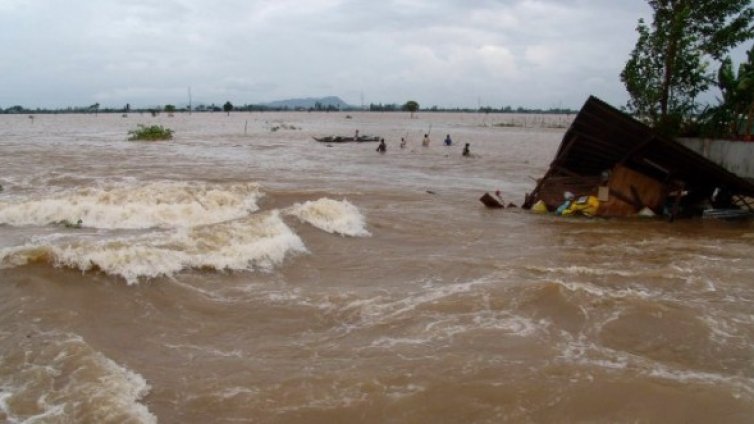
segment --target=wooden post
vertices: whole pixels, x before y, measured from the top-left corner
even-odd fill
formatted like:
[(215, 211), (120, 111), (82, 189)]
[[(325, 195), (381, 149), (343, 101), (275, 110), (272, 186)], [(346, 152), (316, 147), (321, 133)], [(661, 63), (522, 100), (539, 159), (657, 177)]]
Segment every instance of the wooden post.
[(521, 208), (530, 209), (537, 198), (542, 185), (551, 175), (556, 168), (560, 168), (560, 170), (566, 170), (560, 166), (562, 157), (569, 151), (574, 144), (577, 137), (570, 129), (563, 138), (570, 138), (568, 142), (559, 150), (545, 175), (539, 180), (533, 191), (525, 196), (525, 201)]
[(670, 213), (669, 222), (673, 222), (678, 212), (679, 205), (681, 200), (683, 196), (683, 192), (685, 185), (682, 181), (681, 183), (675, 186), (675, 191), (676, 195)]

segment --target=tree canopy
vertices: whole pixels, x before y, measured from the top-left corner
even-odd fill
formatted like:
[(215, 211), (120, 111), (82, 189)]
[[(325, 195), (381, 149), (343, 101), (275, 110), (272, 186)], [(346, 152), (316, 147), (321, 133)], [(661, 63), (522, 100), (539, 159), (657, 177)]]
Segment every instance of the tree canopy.
[(419, 103), (413, 100), (409, 100), (402, 106), (403, 110), (408, 111), (410, 112), (411, 116), (412, 118), (414, 114), (419, 108)]
[(751, 139), (754, 132), (754, 46), (747, 52), (748, 60), (740, 64), (737, 73), (729, 56), (723, 60), (717, 75), (717, 84), (722, 94), (719, 104), (706, 110), (701, 116), (702, 130), (704, 136), (743, 138)]
[(749, 0), (647, 0), (653, 11), (653, 20), (650, 26), (640, 19), (637, 26), (639, 38), (621, 74), (621, 78), (630, 96), (627, 107), (629, 111), (664, 132), (673, 133), (679, 129), (685, 120), (698, 111), (697, 96), (708, 89), (713, 80), (709, 60), (720, 61), (732, 48), (754, 36), (754, 11)]

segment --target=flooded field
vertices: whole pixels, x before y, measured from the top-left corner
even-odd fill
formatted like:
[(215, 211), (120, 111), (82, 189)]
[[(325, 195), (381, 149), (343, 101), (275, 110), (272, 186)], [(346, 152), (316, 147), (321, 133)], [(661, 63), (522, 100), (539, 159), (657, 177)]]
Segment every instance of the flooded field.
[[(488, 210), (477, 200), (484, 192), (500, 190), (506, 201), (518, 204), (546, 170), (572, 117), (517, 115), (369, 113), (211, 113), (153, 117), (146, 115), (0, 115), (0, 384), (0, 422), (322, 423), (679, 422), (752, 422), (754, 402), (754, 225), (692, 220), (674, 222), (539, 216), (518, 209)], [(174, 141), (127, 142), (127, 133), (139, 123), (164, 125), (176, 131)], [(379, 155), (376, 143), (317, 143), (313, 136), (355, 134), (384, 136), (388, 152)], [(460, 156), (464, 144), (470, 143), (471, 157)], [(420, 146), (424, 133), (431, 135), (430, 147)], [(398, 148), (401, 136), (409, 140), (405, 149)], [(441, 144), (448, 133), (455, 145)]]

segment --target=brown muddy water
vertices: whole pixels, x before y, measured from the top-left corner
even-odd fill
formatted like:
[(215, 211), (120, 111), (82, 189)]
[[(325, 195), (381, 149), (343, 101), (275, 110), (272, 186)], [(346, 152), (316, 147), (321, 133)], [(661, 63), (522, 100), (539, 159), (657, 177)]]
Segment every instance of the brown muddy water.
[[(0, 421), (15, 423), (65, 422), (268, 423), (730, 422), (752, 422), (754, 412), (754, 226), (695, 220), (678, 222), (565, 218), (535, 215), (517, 209), (487, 210), (477, 200), (486, 191), (501, 190), (506, 201), (520, 203), (550, 162), (571, 117), (452, 114), (402, 114), (234, 113), (164, 116), (76, 115), (0, 116), (0, 314)], [(160, 123), (175, 130), (175, 140), (162, 142), (127, 142), (127, 132), (138, 124)], [(311, 137), (355, 132), (386, 137), (387, 154), (376, 153), (376, 143), (325, 145)], [(432, 144), (421, 148), (421, 136), (430, 130)], [(442, 146), (446, 133), (453, 137), (455, 146)], [(474, 156), (460, 156), (467, 141)], [(406, 150), (398, 147), (400, 136), (409, 138)], [(81, 219), (81, 229), (63, 225)]]

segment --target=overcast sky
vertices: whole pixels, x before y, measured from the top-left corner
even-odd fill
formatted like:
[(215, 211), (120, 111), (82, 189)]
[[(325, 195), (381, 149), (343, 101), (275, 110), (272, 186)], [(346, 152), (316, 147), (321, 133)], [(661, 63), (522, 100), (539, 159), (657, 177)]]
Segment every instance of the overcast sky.
[(480, 106), (569, 107), (578, 109), (591, 93), (619, 107), (628, 100), (619, 75), (635, 42), (637, 19), (650, 17), (650, 7), (642, 0), (169, 0), (0, 0), (0, 106), (50, 107), (81, 106), (97, 103), (120, 108), (128, 102), (134, 107), (187, 103), (190, 86), (194, 105), (230, 102), (238, 105), (301, 97), (338, 96), (350, 104), (419, 102), (421, 106), (475, 107)]

